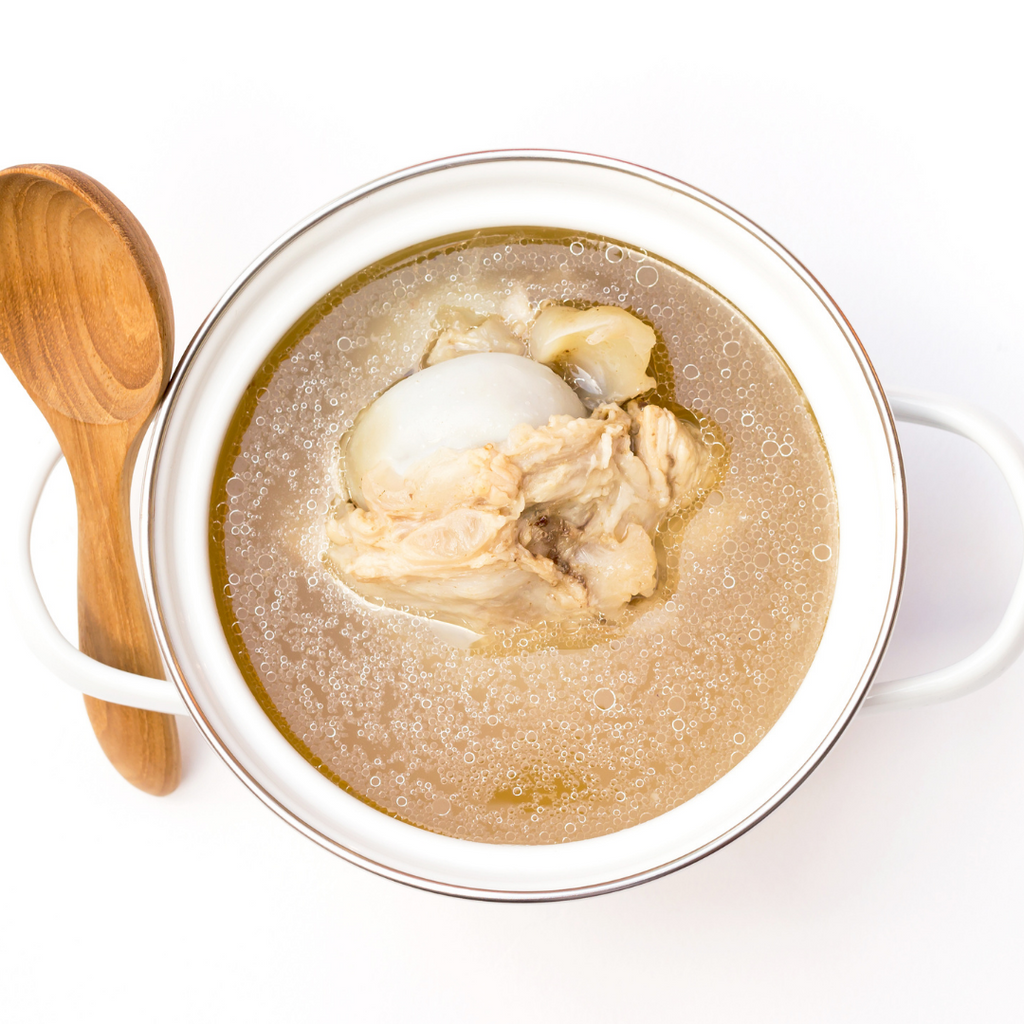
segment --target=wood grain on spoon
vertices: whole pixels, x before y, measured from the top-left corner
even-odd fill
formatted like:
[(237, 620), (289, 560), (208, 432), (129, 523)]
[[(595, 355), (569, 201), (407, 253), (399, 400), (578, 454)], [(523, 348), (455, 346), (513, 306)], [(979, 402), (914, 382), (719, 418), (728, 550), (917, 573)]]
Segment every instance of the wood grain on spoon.
[[(144, 602), (133, 553), (129, 515), (129, 496), (132, 471), (144, 430), (168, 381), (173, 355), (173, 320), (169, 290), (162, 265), (149, 237), (127, 208), (98, 182), (68, 167), (28, 165), (0, 171), (0, 348), (10, 366), (48, 420), (62, 448), (74, 482), (78, 512), (78, 577), (79, 645), (82, 651), (108, 665), (151, 677), (163, 678), (163, 667)], [(177, 787), (181, 768), (178, 733), (172, 716), (84, 698), (92, 726), (109, 760), (128, 781), (148, 793), (164, 795)]]

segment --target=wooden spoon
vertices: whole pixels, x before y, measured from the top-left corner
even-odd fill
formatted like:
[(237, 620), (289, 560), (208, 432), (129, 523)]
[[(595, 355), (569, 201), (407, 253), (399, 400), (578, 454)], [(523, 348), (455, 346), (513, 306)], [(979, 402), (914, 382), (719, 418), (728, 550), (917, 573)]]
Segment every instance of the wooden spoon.
[[(79, 649), (102, 663), (147, 676), (163, 678), (163, 666), (146, 609), (134, 559), (129, 518), (129, 496), (132, 471), (144, 430), (167, 384), (173, 357), (173, 319), (168, 283), (152, 241), (127, 208), (102, 185), (81, 172), (60, 166), (26, 165), (0, 171), (0, 351), (55, 431), (74, 482), (78, 512)], [(96, 736), (111, 763), (129, 782), (150, 794), (171, 793), (180, 779), (180, 752), (174, 716), (122, 706), (85, 696), (86, 707)]]

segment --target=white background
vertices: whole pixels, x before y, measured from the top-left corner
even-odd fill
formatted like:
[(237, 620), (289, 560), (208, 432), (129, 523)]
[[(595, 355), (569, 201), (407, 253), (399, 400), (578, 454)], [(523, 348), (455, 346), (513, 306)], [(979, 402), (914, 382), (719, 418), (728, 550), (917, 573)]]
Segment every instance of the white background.
[[(1024, 434), (1024, 381), (1021, 17), (1016, 3), (565, 3), (320, 5), (291, 3), (21, 4), (2, 15), (0, 166), (43, 160), (77, 166), (109, 186), (140, 218), (161, 253), (174, 296), (179, 352), (218, 297), (249, 262), (296, 221), (337, 194), (405, 165), (468, 150), (524, 146), (587, 150), (645, 164), (700, 186), (755, 219), (809, 265), (853, 322), (887, 387), (921, 387), (979, 403)], [(1024, 662), (987, 689), (949, 705), (859, 717), (821, 767), (789, 801), (740, 841), (681, 873), (627, 892), (568, 904), (509, 906), (465, 902), (410, 890), (347, 865), (293, 832), (242, 787), (186, 720), (180, 721), (186, 767), (180, 790), (160, 801), (133, 790), (103, 760), (78, 697), (37, 665), (3, 618), (0, 877), (0, 1014), (13, 1021), (279, 1021), (288, 1018), (381, 1021), (1018, 1021), (1024, 899)], [(936, 667), (970, 650), (996, 623), (1021, 563), (1021, 535), (996, 472), (965, 442), (904, 428), (912, 514), (906, 599), (883, 676)], [(0, 365), (0, 428), (5, 439), (0, 530), (48, 438), (43, 419)], [(74, 630), (74, 524), (70, 483), (55, 481), (38, 538), (39, 570), (61, 625)]]

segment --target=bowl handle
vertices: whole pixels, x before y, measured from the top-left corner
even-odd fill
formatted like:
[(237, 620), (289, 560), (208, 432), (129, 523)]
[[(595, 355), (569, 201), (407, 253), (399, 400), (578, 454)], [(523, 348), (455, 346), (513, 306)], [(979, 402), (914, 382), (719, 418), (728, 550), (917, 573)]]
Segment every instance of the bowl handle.
[[(172, 714), (187, 713), (182, 699), (172, 682), (139, 676), (95, 661), (74, 648), (55, 626), (39, 591), (31, 561), (30, 543), (32, 524), (42, 491), (61, 456), (58, 449), (47, 458), (29, 489), (12, 540), (9, 577), (12, 613), (28, 646), (40, 661), (65, 682), (84, 693), (114, 703)], [(873, 684), (865, 702), (867, 708), (919, 705), (950, 699), (973, 691), (996, 679), (1024, 651), (1024, 565), (1002, 620), (990, 638), (971, 655), (945, 668), (913, 677)], [(974, 441), (990, 456), (1006, 480), (1024, 526), (1024, 444), (1006, 427), (987, 415), (957, 400), (914, 392), (893, 391), (887, 395), (894, 415), (897, 420), (943, 429)]]
[[(865, 706), (872, 708), (918, 705), (951, 699), (980, 688), (995, 679), (1016, 660), (1024, 648), (1024, 569), (1024, 565), (1002, 620), (990, 638), (970, 655), (947, 667), (910, 678), (875, 683), (867, 695)], [(894, 391), (887, 394), (895, 419), (905, 422), (933, 427), (963, 436), (979, 445), (991, 458), (1005, 479), (1024, 526), (1024, 444), (1006, 426), (971, 406), (953, 399), (914, 392)]]
[(30, 545), (32, 525), (40, 498), (50, 475), (62, 456), (58, 448), (46, 458), (27, 492), (8, 550), (8, 578), (12, 614), (28, 647), (42, 663), (61, 679), (84, 694), (121, 705), (171, 714), (188, 714), (183, 701), (173, 682), (141, 676), (103, 664), (78, 651), (56, 627), (40, 594), (32, 565)]

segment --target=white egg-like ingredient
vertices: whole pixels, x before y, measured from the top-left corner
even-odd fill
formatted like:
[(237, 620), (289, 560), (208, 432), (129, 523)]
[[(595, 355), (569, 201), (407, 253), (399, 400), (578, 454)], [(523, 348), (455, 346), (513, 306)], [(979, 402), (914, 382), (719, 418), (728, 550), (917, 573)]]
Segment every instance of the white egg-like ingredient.
[(387, 390), (360, 414), (347, 439), (342, 466), (347, 491), (357, 506), (366, 507), (360, 483), (365, 473), (385, 461), (400, 478), (412, 467), (442, 448), (457, 452), (507, 440), (512, 429), (521, 424), (540, 428), (554, 415), (585, 417), (588, 413), (573, 390), (551, 369), (526, 357), (504, 353), (476, 353), (438, 363), (409, 376)]

